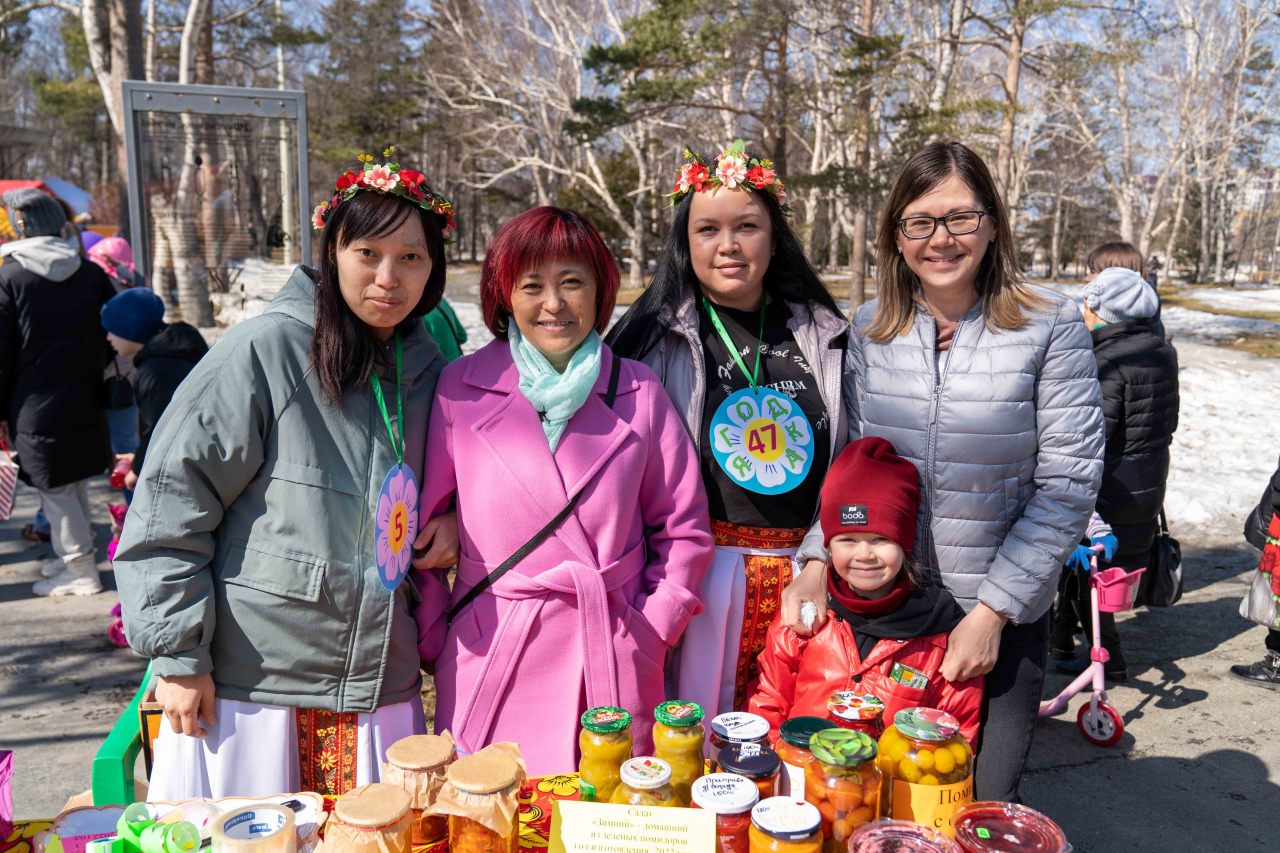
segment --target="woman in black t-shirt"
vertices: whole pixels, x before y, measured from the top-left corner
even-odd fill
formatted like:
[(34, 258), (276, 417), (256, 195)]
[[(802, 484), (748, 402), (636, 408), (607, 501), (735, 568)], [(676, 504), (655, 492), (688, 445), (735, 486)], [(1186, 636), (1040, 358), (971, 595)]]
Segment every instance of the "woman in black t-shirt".
[(645, 362), (655, 371), (687, 423), (698, 448), (717, 548), (715, 560), (700, 589), (706, 609), (689, 624), (671, 673), (679, 698), (698, 701), (710, 716), (743, 707), (755, 665), (784, 588), (794, 575), (792, 557), (816, 515), (818, 492), (829, 463), (843, 446), (847, 434), (843, 406), (844, 354), (848, 325), (804, 254), (786, 218), (785, 191), (770, 162), (746, 153), (740, 140), (712, 160), (688, 153), (673, 194), (676, 212), (653, 282), (610, 333), (608, 343), (618, 354)]

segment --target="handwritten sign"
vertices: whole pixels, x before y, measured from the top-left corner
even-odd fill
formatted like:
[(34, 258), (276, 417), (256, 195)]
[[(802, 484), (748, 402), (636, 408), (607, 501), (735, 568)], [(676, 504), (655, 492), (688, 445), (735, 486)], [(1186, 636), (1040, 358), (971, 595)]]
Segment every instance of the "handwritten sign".
[(716, 849), (715, 816), (712, 812), (688, 808), (645, 807), (560, 800), (554, 803), (549, 853), (701, 853)]

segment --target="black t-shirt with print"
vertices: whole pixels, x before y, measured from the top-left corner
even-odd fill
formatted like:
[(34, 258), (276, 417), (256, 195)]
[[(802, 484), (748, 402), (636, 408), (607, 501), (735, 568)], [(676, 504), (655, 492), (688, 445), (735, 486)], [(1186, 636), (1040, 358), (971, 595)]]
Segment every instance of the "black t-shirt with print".
[(812, 524), (822, 482), (829, 465), (831, 424), (818, 386), (817, 378), (787, 325), (791, 311), (783, 300), (773, 300), (766, 306), (763, 336), (758, 336), (761, 327), (759, 311), (743, 311), (717, 306), (715, 310), (729, 336), (733, 340), (748, 371), (752, 370), (761, 341), (759, 385), (782, 393), (797, 404), (808, 419), (813, 438), (812, 464), (804, 480), (791, 491), (774, 495), (761, 494), (744, 488), (722, 469), (713, 452), (710, 428), (714, 415), (728, 396), (751, 385), (725, 346), (700, 300), (699, 305), (700, 332), (706, 367), (706, 397), (703, 410), (702, 433), (698, 438), (703, 479), (707, 489), (711, 518), (740, 525), (782, 529), (807, 528)]

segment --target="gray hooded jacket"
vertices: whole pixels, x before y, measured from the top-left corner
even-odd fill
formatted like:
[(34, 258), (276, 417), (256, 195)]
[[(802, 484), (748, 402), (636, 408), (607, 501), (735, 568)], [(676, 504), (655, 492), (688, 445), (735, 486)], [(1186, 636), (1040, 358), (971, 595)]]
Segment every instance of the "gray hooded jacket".
[[(946, 586), (968, 611), (980, 600), (1018, 625), (1033, 622), (1049, 610), (1063, 563), (1081, 537), (1094, 506), (1101, 478), (1104, 435), (1100, 394), (1091, 339), (1076, 305), (1056, 292), (1036, 288), (1049, 307), (1031, 314), (1021, 330), (992, 331), (983, 320), (980, 302), (960, 322), (949, 350), (937, 352), (935, 322), (928, 310), (918, 308), (913, 329), (885, 344), (874, 343), (861, 334), (875, 314), (875, 301), (858, 308), (849, 344), (850, 366), (856, 378), (856, 393), (849, 397), (851, 436), (881, 436), (920, 469), (922, 490), (914, 557), (928, 568), (939, 570)], [(820, 534), (811, 534), (800, 550), (803, 559), (825, 557)]]
[[(331, 404), (313, 373), (308, 355), (314, 323), (314, 285), (309, 271), (299, 266), (265, 314), (237, 325), (201, 360), (180, 387), (156, 428), (114, 563), (130, 646), (153, 661), (156, 675), (212, 674), (219, 698), (360, 713), (417, 697), (420, 685), (417, 632), (411, 612), (411, 582), (390, 593), (381, 584), (374, 563), (374, 507), (385, 476), (397, 459), (369, 386), (348, 393), (340, 410)], [(405, 338), (403, 383), (405, 462), (421, 483), (429, 406), (444, 359), (419, 322)], [(396, 418), (393, 369), (382, 374), (392, 423)]]
[(11, 241), (0, 245), (0, 256), (18, 263), (25, 269), (42, 278), (57, 282), (65, 281), (79, 269), (82, 260), (79, 249), (60, 237), (44, 236)]

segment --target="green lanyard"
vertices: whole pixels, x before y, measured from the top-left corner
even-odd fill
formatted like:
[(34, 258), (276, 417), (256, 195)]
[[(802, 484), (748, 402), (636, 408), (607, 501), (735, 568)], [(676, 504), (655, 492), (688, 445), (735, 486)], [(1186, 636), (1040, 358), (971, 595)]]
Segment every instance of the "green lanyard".
[(396, 400), (397, 404), (397, 422), (401, 431), (401, 437), (398, 439), (390, 419), (383, 392), (380, 378), (374, 375), (371, 383), (373, 392), (386, 427), (399, 465), (403, 465), (404, 447), (403, 436), (404, 422), (402, 397), (400, 392), (403, 366), (403, 340), (398, 331), (395, 335)]
[(749, 382), (753, 390), (757, 389), (761, 352), (763, 348), (763, 333), (765, 325), (765, 300), (762, 294), (760, 309), (760, 329), (759, 333), (760, 343), (757, 347), (755, 363), (752, 371), (748, 372), (735, 344), (722, 323), (711, 301), (703, 294), (702, 301), (714, 327), (736, 363)]

